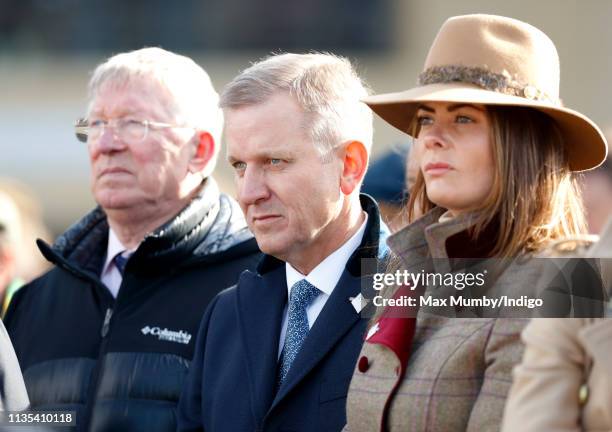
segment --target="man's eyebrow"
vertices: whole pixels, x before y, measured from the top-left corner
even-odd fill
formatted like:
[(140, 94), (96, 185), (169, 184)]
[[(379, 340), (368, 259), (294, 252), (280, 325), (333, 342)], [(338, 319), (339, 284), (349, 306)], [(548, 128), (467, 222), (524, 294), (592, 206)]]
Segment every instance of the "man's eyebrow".
[[(114, 117), (120, 118), (133, 116), (138, 117), (149, 117), (149, 119), (164, 118), (159, 116), (164, 112), (154, 109), (144, 115), (145, 108), (140, 107), (125, 106), (116, 111)], [(94, 116), (99, 117), (105, 115), (105, 109), (95, 108), (88, 113), (88, 116)]]
[[(281, 150), (265, 150), (258, 153), (251, 158), (258, 160), (273, 159), (278, 159), (293, 160), (295, 156), (292, 152), (283, 149)], [(226, 157), (229, 162), (241, 161), (242, 159), (228, 153)]]

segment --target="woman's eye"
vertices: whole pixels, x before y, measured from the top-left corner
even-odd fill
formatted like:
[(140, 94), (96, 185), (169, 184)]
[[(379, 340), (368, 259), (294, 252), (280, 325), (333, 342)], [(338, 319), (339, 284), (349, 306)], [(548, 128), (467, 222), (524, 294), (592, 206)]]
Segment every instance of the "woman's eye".
[(472, 123), (473, 121), (473, 119), (467, 116), (460, 115), (456, 117), (456, 122), (459, 123)]
[(419, 126), (423, 126), (432, 124), (433, 123), (433, 119), (431, 117), (423, 115), (419, 115), (418, 117), (417, 115), (417, 123)]
[(278, 166), (282, 163), (282, 159), (270, 159), (269, 162), (270, 165), (273, 166)]

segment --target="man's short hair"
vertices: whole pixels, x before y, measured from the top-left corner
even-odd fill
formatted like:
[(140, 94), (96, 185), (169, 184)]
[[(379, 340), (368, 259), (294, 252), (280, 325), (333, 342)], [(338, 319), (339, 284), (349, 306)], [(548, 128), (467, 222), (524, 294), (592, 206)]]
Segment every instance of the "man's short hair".
[(217, 153), (220, 147), (223, 124), (223, 116), (222, 111), (218, 106), (219, 97), (213, 86), (208, 74), (190, 58), (170, 52), (160, 48), (144, 48), (134, 51), (115, 55), (98, 66), (93, 73), (88, 86), (89, 110), (98, 90), (108, 81), (119, 86), (140, 80), (151, 80), (159, 84), (169, 92), (175, 103), (172, 112), (181, 117), (185, 125), (209, 132), (214, 137)]
[(360, 99), (368, 95), (369, 91), (356, 72), (348, 59), (327, 53), (293, 54), (289, 53), (270, 56), (252, 65), (231, 81), (224, 89), (221, 95), (220, 106), (224, 109), (232, 109), (264, 103), (273, 95), (280, 92), (288, 92), (298, 103), (305, 115), (302, 127), (324, 155), (339, 144), (348, 140), (359, 140), (370, 150), (372, 143), (372, 111)]

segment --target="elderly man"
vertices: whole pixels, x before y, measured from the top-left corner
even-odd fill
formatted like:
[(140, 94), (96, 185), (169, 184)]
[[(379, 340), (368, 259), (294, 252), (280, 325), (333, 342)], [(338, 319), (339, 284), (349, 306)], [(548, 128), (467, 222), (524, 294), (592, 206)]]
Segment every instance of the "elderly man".
[(219, 192), (211, 173), (215, 164), (222, 127), (222, 113), (218, 106), (218, 98), (205, 71), (187, 58), (154, 47), (114, 56), (96, 68), (90, 82), (87, 118), (77, 126), (77, 135), (86, 140), (91, 164), (91, 187), (98, 207), (61, 236), (52, 247), (39, 241), (41, 252), (56, 267), (16, 293), (7, 314), (6, 324), (22, 368), (33, 408), (76, 410), (77, 430), (100, 431), (174, 431), (176, 404), (194, 352), (196, 331), (206, 306), (219, 291), (235, 283), (241, 271), (255, 264), (260, 255), (237, 203)]
[(347, 59), (322, 54), (287, 54), (271, 57), (247, 69), (227, 86), (221, 97), (226, 123), (229, 161), (234, 168), (239, 202), (261, 250), (266, 254), (256, 272), (243, 272), (237, 286), (220, 294), (209, 307), (200, 327), (197, 349), (179, 407), (179, 430), (234, 431), (258, 430), (329, 431), (340, 430), (345, 423), (345, 402), (351, 371), (361, 346), (366, 323), (359, 315), (362, 262), (373, 262), (384, 254), (383, 241), (387, 231), (381, 221), (377, 206), (371, 198), (358, 194), (367, 167), (372, 138), (372, 114), (359, 100), (367, 93)]

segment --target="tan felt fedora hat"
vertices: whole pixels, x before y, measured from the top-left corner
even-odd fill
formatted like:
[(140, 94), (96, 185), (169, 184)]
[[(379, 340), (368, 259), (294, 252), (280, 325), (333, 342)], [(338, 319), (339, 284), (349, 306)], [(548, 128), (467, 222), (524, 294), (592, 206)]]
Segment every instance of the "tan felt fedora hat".
[(363, 99), (381, 118), (402, 131), (408, 132), (418, 106), (424, 102), (464, 102), (489, 105), (525, 106), (544, 112), (556, 121), (565, 139), (572, 171), (580, 171), (593, 168), (601, 164), (607, 155), (607, 144), (604, 136), (595, 123), (579, 112), (563, 107), (559, 95), (559, 58), (554, 44), (543, 32), (528, 24), (514, 19), (492, 15), (474, 14), (450, 18), (443, 24), (430, 49), (423, 70), (418, 79), (417, 87), (402, 92), (374, 95)]

